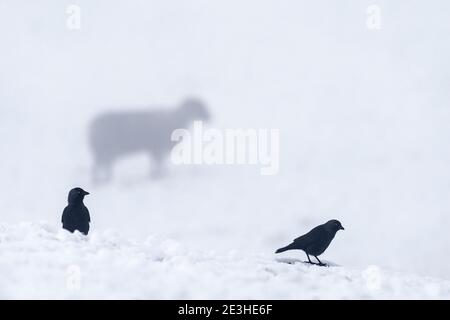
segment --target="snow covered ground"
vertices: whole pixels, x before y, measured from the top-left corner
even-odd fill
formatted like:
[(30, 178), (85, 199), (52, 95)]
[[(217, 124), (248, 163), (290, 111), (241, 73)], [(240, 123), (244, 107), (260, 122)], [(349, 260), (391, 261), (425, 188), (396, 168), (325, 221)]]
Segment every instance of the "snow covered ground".
[[(367, 9), (375, 1), (229, 0), (134, 0), (74, 0), (81, 10), (81, 30), (68, 30), (66, 9), (72, 2), (16, 0), (12, 2), (0, 1), (0, 235), (0, 296), (5, 297), (211, 297), (250, 298), (347, 297), (448, 297), (448, 282), (428, 279), (427, 276), (450, 280), (450, 173), (450, 94), (449, 1), (381, 0), (375, 2), (381, 10), (381, 29), (367, 29)], [(88, 128), (93, 118), (110, 110), (169, 109), (191, 95), (205, 101), (212, 115), (211, 128), (280, 129), (280, 170), (276, 176), (260, 176), (258, 166), (170, 166), (167, 178), (150, 181), (148, 172), (152, 165), (143, 153), (122, 159), (114, 169), (114, 180), (103, 186), (94, 185), (90, 175), (93, 161), (88, 141)], [(339, 219), (347, 230), (340, 232), (322, 258), (343, 266), (326, 269), (280, 263), (274, 259), (303, 258), (302, 253), (290, 252), (276, 257), (272, 251), (329, 219)], [(87, 240), (61, 232), (59, 223), (69, 190), (77, 185), (92, 193), (85, 201), (92, 214), (91, 234)], [(70, 265), (78, 265), (83, 276), (79, 292), (66, 289), (66, 268)], [(371, 284), (382, 273), (381, 289), (365, 286), (367, 276)]]
[[(14, 225), (0, 225), (0, 298), (75, 299), (97, 298), (104, 299), (320, 299), (423, 299), (450, 298), (450, 281), (407, 274), (372, 266), (362, 269), (353, 269), (340, 266), (320, 267), (303, 264), (296, 259), (280, 258), (270, 254), (244, 254), (238, 251), (220, 252), (194, 250), (172, 240), (151, 236), (144, 241), (132, 241), (113, 231), (97, 231), (86, 237), (79, 234), (72, 234), (46, 223), (29, 223)], [(290, 256), (297, 256), (291, 252)]]

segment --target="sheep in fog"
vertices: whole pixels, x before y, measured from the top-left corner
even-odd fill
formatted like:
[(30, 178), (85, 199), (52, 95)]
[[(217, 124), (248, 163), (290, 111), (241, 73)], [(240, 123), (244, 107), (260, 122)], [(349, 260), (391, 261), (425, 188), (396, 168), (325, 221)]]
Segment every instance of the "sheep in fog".
[(197, 120), (208, 121), (209, 113), (206, 106), (198, 99), (187, 99), (176, 108), (172, 110), (112, 111), (104, 113), (96, 117), (90, 125), (89, 140), (94, 161), (93, 172), (93, 182), (102, 183), (109, 181), (112, 176), (113, 165), (120, 158), (139, 152), (146, 152), (153, 161), (152, 177), (159, 177), (163, 175), (165, 161), (176, 142), (171, 141), (171, 134), (175, 129), (188, 127), (192, 122)]

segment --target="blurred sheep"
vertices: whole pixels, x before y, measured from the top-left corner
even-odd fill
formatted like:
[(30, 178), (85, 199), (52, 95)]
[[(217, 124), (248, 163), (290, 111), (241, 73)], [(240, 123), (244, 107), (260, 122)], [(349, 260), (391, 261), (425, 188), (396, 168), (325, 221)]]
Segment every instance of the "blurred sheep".
[(197, 99), (187, 99), (176, 108), (172, 110), (113, 111), (106, 112), (96, 117), (91, 123), (89, 133), (89, 141), (94, 161), (92, 174), (94, 183), (104, 183), (111, 180), (114, 163), (119, 159), (140, 152), (146, 152), (153, 161), (152, 177), (161, 177), (164, 172), (164, 163), (176, 142), (171, 141), (171, 135), (174, 130), (180, 128), (186, 128), (193, 122), (198, 120), (207, 121), (210, 116), (206, 106), (203, 102)]

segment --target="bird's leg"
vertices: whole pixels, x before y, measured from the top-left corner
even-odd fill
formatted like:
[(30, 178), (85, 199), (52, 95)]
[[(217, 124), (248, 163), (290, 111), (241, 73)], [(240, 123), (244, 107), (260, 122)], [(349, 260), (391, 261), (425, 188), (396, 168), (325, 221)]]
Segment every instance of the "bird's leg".
[(318, 265), (321, 266), (327, 266), (327, 265), (321, 262), (317, 256), (314, 256), (317, 260), (319, 263)]
[(313, 264), (314, 264), (311, 260), (308, 254), (308, 253), (305, 252), (307, 256), (308, 260), (308, 263)]

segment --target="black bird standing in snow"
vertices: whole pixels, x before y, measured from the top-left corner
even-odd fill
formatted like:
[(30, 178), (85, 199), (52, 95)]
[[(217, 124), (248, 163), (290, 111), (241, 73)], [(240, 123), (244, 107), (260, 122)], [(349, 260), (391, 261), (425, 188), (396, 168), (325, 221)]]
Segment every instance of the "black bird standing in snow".
[(70, 191), (68, 197), (68, 204), (63, 212), (62, 219), (63, 228), (73, 233), (76, 230), (86, 235), (88, 234), (89, 230), (90, 216), (88, 208), (84, 205), (83, 201), (85, 196), (90, 194), (89, 193), (80, 188), (75, 188)]
[(344, 229), (340, 222), (337, 220), (331, 220), (323, 224), (318, 226), (314, 228), (306, 234), (299, 237), (295, 239), (292, 243), (285, 247), (279, 249), (274, 253), (280, 253), (289, 250), (302, 250), (306, 253), (308, 260), (309, 264), (315, 264), (310, 259), (309, 255), (313, 255), (317, 260), (320, 266), (326, 266), (318, 258), (319, 254), (320, 255), (326, 250), (338, 231)]

